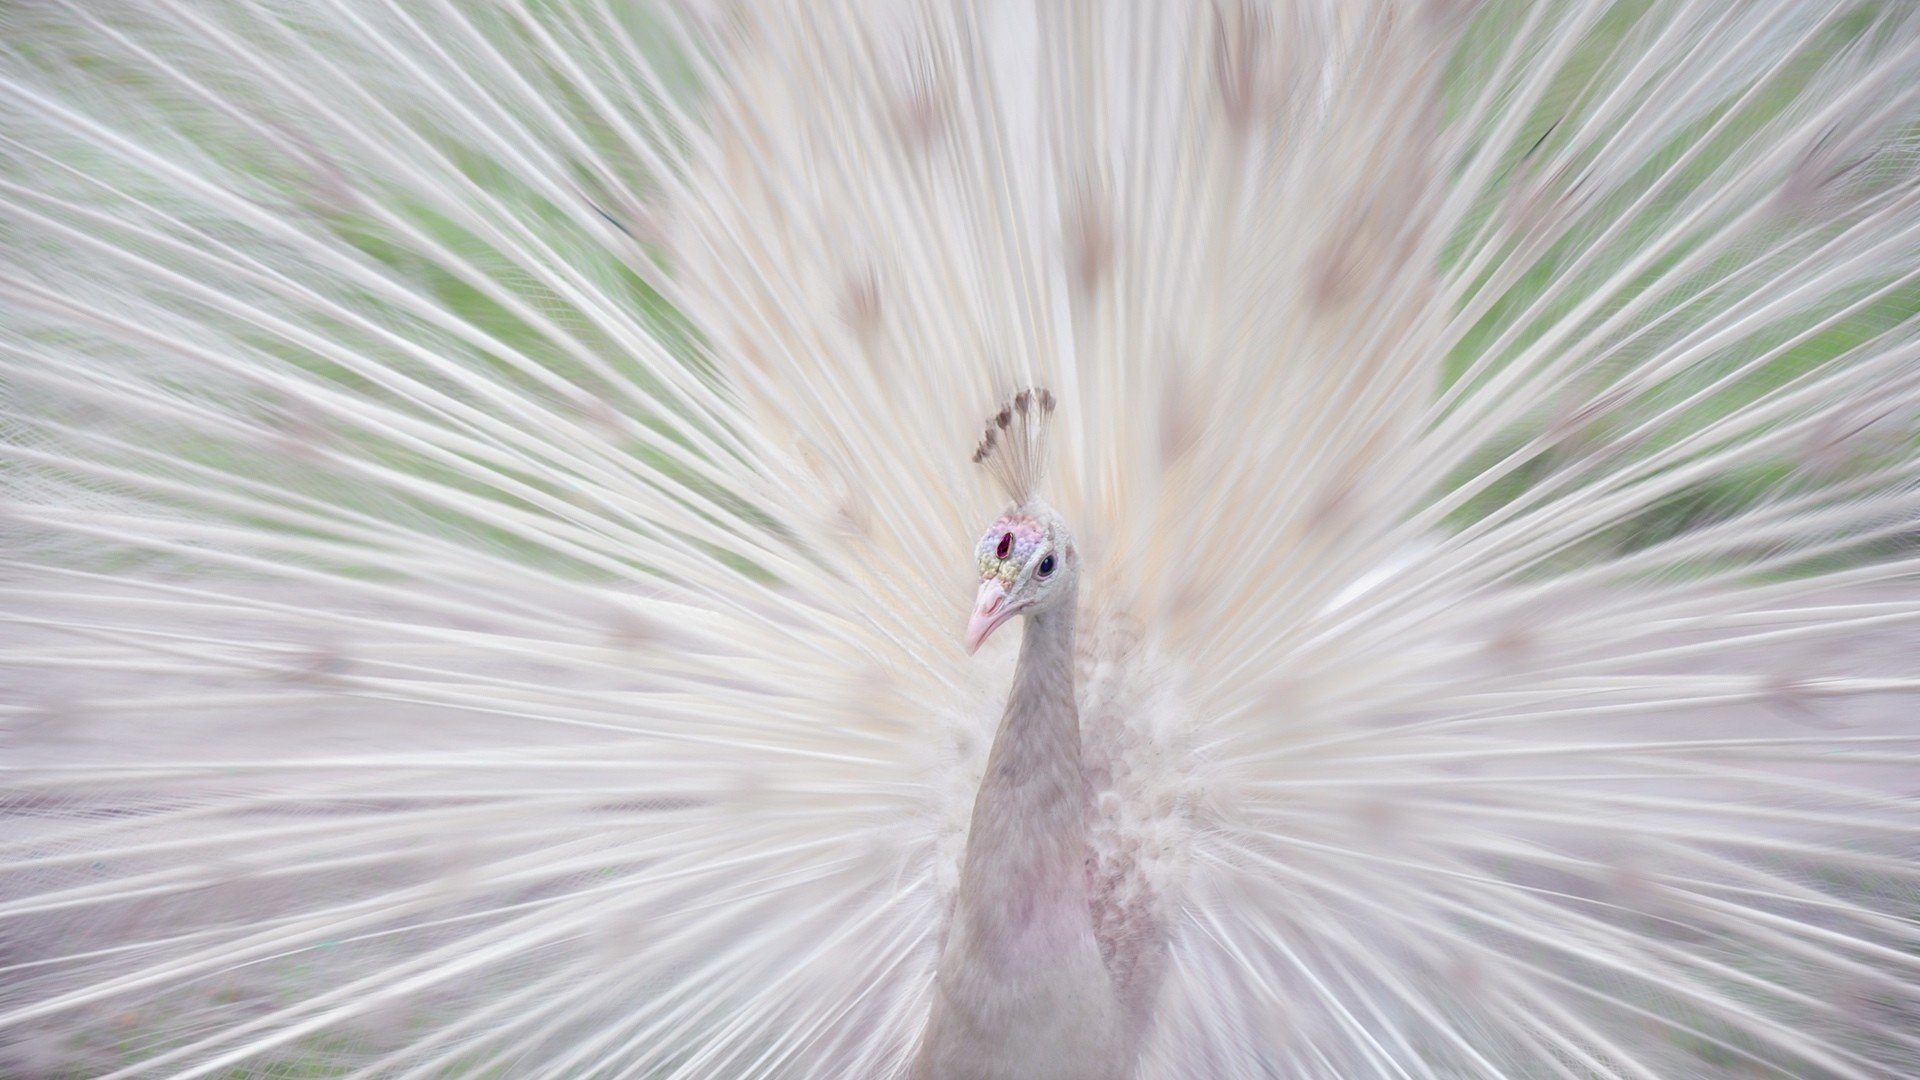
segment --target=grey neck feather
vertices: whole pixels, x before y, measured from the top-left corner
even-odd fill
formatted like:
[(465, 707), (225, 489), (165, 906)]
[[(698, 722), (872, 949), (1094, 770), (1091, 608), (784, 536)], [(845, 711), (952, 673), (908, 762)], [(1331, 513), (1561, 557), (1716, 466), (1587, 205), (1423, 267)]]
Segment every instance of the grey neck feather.
[(1075, 597), (1068, 593), (1047, 612), (1027, 616), (1013, 685), (974, 805), (953, 914), (940, 964), (932, 1016), (916, 1067), (921, 1077), (1115, 1077), (1121, 1075), (1118, 1006), (1093, 933), (1087, 893), (1087, 805), (1074, 681)]
[(971, 869), (977, 857), (993, 854), (995, 840), (1017, 840), (1043, 822), (1062, 839), (1085, 845), (1084, 786), (1074, 674), (1075, 597), (1065, 594), (1051, 610), (1027, 616), (1013, 682), (975, 803), (969, 837), (966, 867)]

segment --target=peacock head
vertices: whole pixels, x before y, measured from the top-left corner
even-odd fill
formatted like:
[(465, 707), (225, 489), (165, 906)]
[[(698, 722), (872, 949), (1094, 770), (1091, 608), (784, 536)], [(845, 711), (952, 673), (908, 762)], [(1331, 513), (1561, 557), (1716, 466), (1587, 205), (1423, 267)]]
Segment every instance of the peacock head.
[(965, 638), (965, 648), (970, 655), (1001, 625), (1018, 614), (1042, 612), (1061, 602), (1072, 602), (1073, 591), (1070, 586), (1077, 573), (1077, 556), (1069, 535), (1056, 511), (1036, 499), (1003, 513), (980, 539), (977, 554), (981, 582)]
[(1073, 545), (1059, 515), (1036, 495), (1046, 462), (1046, 437), (1056, 402), (1049, 390), (1036, 387), (1015, 392), (988, 421), (972, 461), (983, 466), (1012, 503), (982, 537), (976, 550), (981, 583), (965, 639), (966, 652), (973, 653), (994, 630), (1017, 614), (1041, 612), (1073, 595), (1070, 587), (1078, 568)]

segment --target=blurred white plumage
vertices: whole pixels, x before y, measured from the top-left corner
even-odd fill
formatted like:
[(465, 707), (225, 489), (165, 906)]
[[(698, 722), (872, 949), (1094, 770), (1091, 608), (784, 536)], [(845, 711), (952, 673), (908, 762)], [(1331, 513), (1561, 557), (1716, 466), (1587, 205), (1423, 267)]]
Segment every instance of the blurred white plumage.
[(1920, 418), (1920, 8), (1851, 2), (1076, 4), (790, 3), (694, 12), (604, 2), (34, 3), (0, 14), (0, 425), (5, 775), (0, 857), (0, 1071), (12, 1075), (894, 1076), (920, 1038), (973, 800), (1013, 658), (1005, 641), (964, 656), (970, 546), (1002, 502), (967, 461), (984, 410), (1025, 384), (1059, 395), (1048, 495), (1083, 547), (1077, 676), (1103, 934), (1162, 965), (1140, 1076), (1903, 1076), (1920, 1068), (1916, 1015), (1916, 420)]

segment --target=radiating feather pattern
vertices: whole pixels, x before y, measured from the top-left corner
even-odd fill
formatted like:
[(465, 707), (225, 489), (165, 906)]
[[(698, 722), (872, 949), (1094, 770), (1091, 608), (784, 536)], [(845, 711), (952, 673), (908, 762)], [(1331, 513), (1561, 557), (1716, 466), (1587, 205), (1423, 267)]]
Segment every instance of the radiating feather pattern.
[(1081, 679), (1109, 936), (1159, 971), (1147, 1075), (1902, 1075), (1914, 1062), (1912, 539), (1915, 521), (1915, 13), (1897, 4), (1782, 4), (760, 5), (703, 9), (332, 1), (311, 5), (29, 5), (5, 15), (0, 345), (6, 498), (5, 1054), (17, 1073), (189, 1075), (321, 1061), (347, 1075), (887, 1075), (910, 1049), (1010, 650), (961, 656), (970, 545), (1001, 499), (968, 462), (983, 410), (1027, 384), (1059, 395), (1048, 493), (1088, 552)]

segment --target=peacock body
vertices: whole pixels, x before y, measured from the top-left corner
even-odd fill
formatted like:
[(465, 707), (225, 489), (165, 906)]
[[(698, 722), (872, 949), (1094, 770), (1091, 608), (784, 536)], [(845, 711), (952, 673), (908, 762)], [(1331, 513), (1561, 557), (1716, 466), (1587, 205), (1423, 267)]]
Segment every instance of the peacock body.
[[(651, 6), (592, 0), (45, 3), (0, 12), (0, 536), (0, 1073), (8, 1076), (753, 1077), (946, 1076), (1330, 1077), (1899, 1076), (1920, 1072), (1916, 530), (1920, 525), (1920, 9), (1895, 3), (1700, 0), (988, 5), (913, 0)], [(969, 617), (1039, 573), (1040, 545), (999, 554), (1003, 512), (1075, 549), (1047, 622), (962, 641)], [(1050, 389), (1050, 439), (1014, 438), (971, 465), (981, 417), (1030, 386)], [(1037, 699), (1077, 730), (1014, 724)]]

